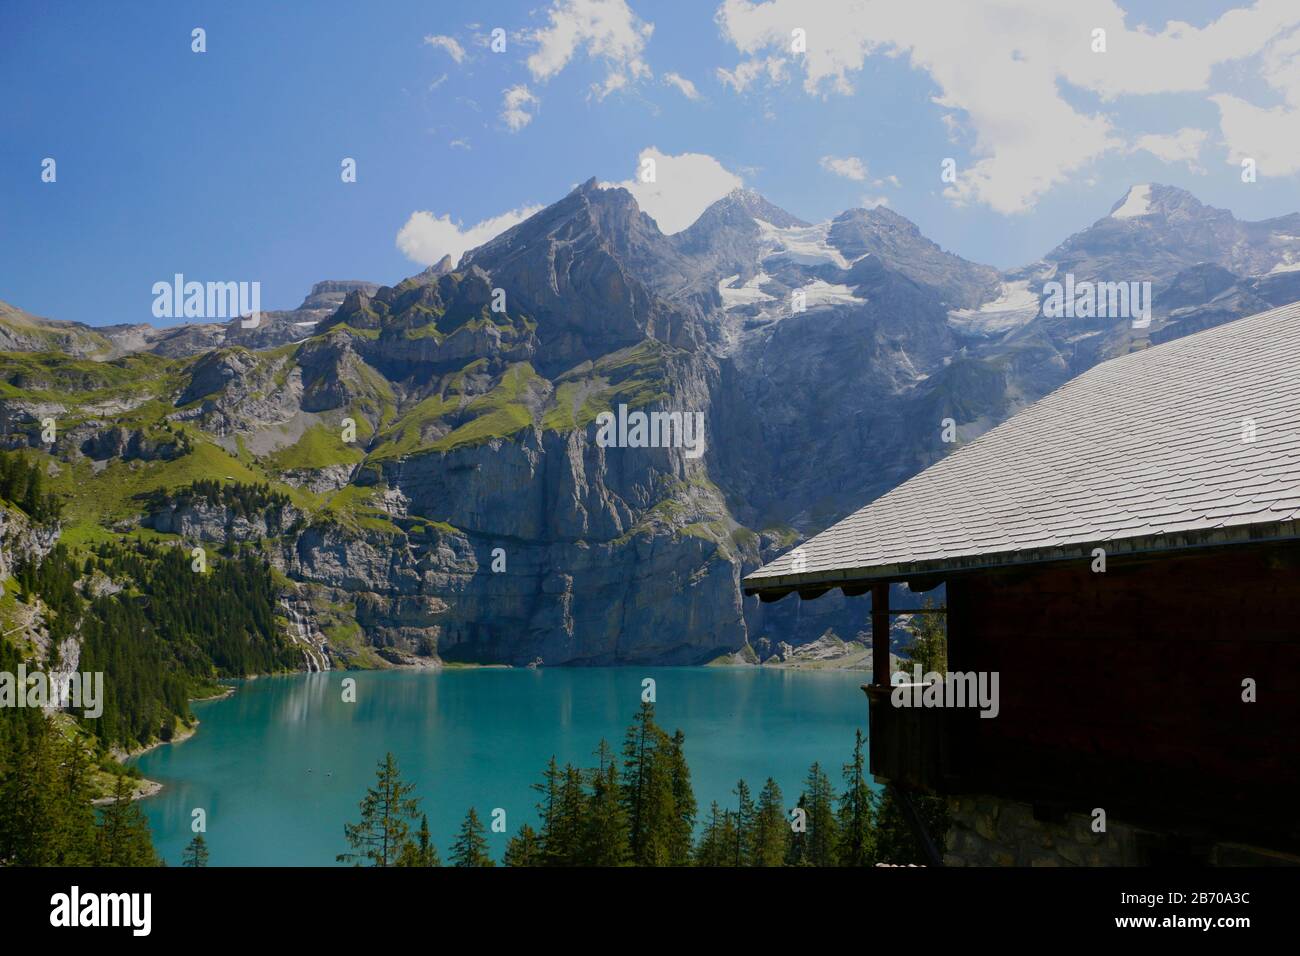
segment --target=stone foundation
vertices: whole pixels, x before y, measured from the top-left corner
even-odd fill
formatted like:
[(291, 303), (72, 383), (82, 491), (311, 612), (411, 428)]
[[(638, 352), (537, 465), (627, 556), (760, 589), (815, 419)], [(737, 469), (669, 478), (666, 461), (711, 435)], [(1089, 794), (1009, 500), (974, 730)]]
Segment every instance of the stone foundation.
[(1036, 820), (1029, 804), (983, 795), (961, 795), (947, 798), (951, 821), (943, 863), (949, 866), (1140, 866), (1139, 837), (1147, 831), (1107, 819), (1105, 833), (1093, 833), (1091, 816), (1069, 813), (1061, 824)]

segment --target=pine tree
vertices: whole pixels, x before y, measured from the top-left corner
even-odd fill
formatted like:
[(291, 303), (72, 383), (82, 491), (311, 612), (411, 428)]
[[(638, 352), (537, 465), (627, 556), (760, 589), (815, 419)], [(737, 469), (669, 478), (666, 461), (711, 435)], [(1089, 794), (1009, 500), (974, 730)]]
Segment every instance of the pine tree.
[(98, 829), (96, 865), (138, 867), (158, 865), (158, 860), (153, 848), (148, 823), (142, 811), (132, 799), (132, 789), (125, 774), (117, 776), (113, 802), (105, 807)]
[[(935, 672), (944, 673), (947, 669), (947, 644), (945, 615), (936, 613), (919, 613), (912, 616), (905, 628), (913, 637), (908, 651), (913, 664), (919, 664), (923, 673)], [(923, 603), (923, 610), (928, 612), (937, 609), (934, 601), (927, 597)]]
[[(14, 865), (77, 866), (95, 864), (98, 840), (89, 755), (78, 733), (65, 735), (52, 720), (38, 710), (0, 709), (0, 863)], [(19, 659), (11, 647), (0, 640), (0, 670), (12, 671)]]
[[(882, 794), (876, 814), (875, 836), (877, 861), (897, 865), (918, 864), (923, 865), (927, 863), (925, 851), (901, 807), (898, 792), (892, 784), (887, 784)], [(949, 818), (946, 802), (943, 798), (921, 794), (910, 794), (912, 804), (936, 846), (941, 849), (945, 844)]]
[(845, 789), (840, 797), (838, 821), (839, 836), (838, 861), (840, 866), (872, 866), (875, 861), (874, 815), (873, 808), (874, 798), (865, 780), (864, 737), (860, 729), (855, 732), (855, 743), (852, 760), (843, 767)]
[(715, 800), (710, 805), (708, 820), (695, 851), (694, 859), (695, 865), (702, 867), (718, 867), (734, 865), (734, 854), (731, 844), (734, 837), (734, 828), (730, 826), (728, 812), (721, 809)]
[(410, 797), (415, 785), (403, 783), (394, 755), (390, 752), (379, 762), (376, 773), (376, 786), (368, 789), (360, 804), (361, 822), (357, 824), (344, 824), (345, 838), (352, 850), (337, 856), (338, 862), (352, 862), (359, 866), (368, 864), (381, 867), (395, 866), (409, 842), (410, 824), (418, 811), (419, 799)]
[(760, 793), (753, 828), (752, 858), (754, 866), (775, 867), (784, 865), (788, 847), (790, 830), (787, 816), (783, 807), (782, 793), (774, 779), (769, 777)]
[(639, 865), (656, 867), (681, 865), (679, 840), (681, 819), (678, 813), (674, 792), (674, 776), (669, 755), (670, 739), (656, 727), (655, 743), (648, 753), (648, 761), (644, 773), (641, 839), (639, 853), (634, 849), (634, 859)]
[(54, 784), (56, 769), (56, 733), (51, 722), (38, 714), (30, 721), (6, 708), (0, 715), (15, 722), (13, 750), (0, 783), (0, 860), (10, 865), (27, 866), (50, 866), (56, 864), (58, 809)]
[(635, 860), (639, 863), (644, 854), (645, 836), (645, 807), (647, 782), (655, 745), (657, 728), (654, 722), (654, 704), (643, 701), (625, 735), (623, 750), (623, 770), (621, 782), (621, 797), (629, 827), (629, 846)]
[(589, 771), (590, 796), (588, 803), (583, 854), (584, 864), (592, 866), (624, 866), (630, 859), (627, 818), (621, 802), (617, 768), (612, 751), (606, 741), (602, 740), (597, 750), (598, 766)]
[(791, 832), (787, 845), (786, 866), (809, 866), (813, 865), (810, 855), (810, 845), (808, 809), (808, 803), (806, 794), (801, 793), (796, 805), (797, 815), (792, 815)]
[(540, 795), (540, 799), (536, 806), (541, 823), (541, 830), (538, 837), (540, 851), (544, 859), (549, 857), (552, 847), (558, 848), (560, 839), (557, 823), (557, 814), (559, 806), (561, 775), (555, 756), (552, 755), (540, 782), (532, 786)]
[(756, 812), (747, 783), (742, 779), (738, 781), (735, 793), (738, 799), (738, 808), (734, 817), (734, 843), (732, 849), (733, 865), (739, 867), (754, 865), (754, 824)]
[(504, 865), (510, 867), (528, 867), (541, 865), (542, 861), (541, 841), (539, 836), (533, 828), (525, 823), (520, 828), (517, 834), (508, 841), (503, 860)]
[(61, 778), (56, 782), (57, 800), (57, 847), (54, 865), (63, 866), (91, 865), (94, 860), (96, 818), (92, 802), (92, 766), (89, 754), (78, 736), (74, 734), (68, 737), (61, 747), (62, 755)]
[(404, 846), (397, 863), (398, 867), (413, 867), (428, 868), (441, 866), (440, 858), (431, 840), (428, 824), (427, 815), (422, 815), (420, 828), (415, 842), (409, 842)]
[(484, 828), (478, 817), (475, 809), (471, 807), (467, 813), (452, 849), (451, 859), (453, 867), (491, 867), (495, 865), (489, 853)]
[(667, 756), (672, 783), (673, 808), (673, 819), (669, 837), (669, 857), (672, 865), (688, 867), (691, 863), (691, 857), (697, 806), (692, 787), (690, 771), (684, 752), (685, 736), (679, 728), (673, 735)]
[[(622, 804), (628, 820), (630, 852), (633, 864), (644, 866), (680, 865), (682, 849), (680, 844), (682, 817), (679, 813), (674, 788), (689, 787), (689, 777), (678, 764), (679, 754), (675, 755), (673, 742), (655, 722), (653, 704), (644, 701), (626, 734), (623, 752), (623, 772), (620, 786)], [(689, 808), (693, 820), (693, 797)], [(689, 862), (689, 842), (686, 851)]]
[(40, 520), (44, 517), (43, 508), (45, 497), (43, 490), (43, 480), (40, 470), (34, 466), (29, 473), (29, 478), (21, 505), (22, 509), (35, 520)]
[(804, 805), (807, 812), (808, 831), (807, 836), (807, 862), (815, 866), (835, 866), (837, 861), (838, 827), (833, 805), (834, 793), (828, 778), (818, 763), (814, 763), (809, 771), (805, 786)]
[(887, 784), (882, 795), (876, 816), (874, 832), (877, 858), (879, 862), (901, 865), (911, 862), (918, 863), (923, 862), (916, 858), (917, 850), (910, 825), (899, 804), (896, 791), (892, 785)]
[(562, 773), (551, 835), (546, 850), (548, 865), (557, 866), (581, 866), (587, 863), (584, 857), (588, 802), (582, 772), (571, 764), (566, 764)]
[(184, 851), (181, 866), (197, 868), (208, 866), (209, 851), (204, 837), (201, 833), (195, 835)]

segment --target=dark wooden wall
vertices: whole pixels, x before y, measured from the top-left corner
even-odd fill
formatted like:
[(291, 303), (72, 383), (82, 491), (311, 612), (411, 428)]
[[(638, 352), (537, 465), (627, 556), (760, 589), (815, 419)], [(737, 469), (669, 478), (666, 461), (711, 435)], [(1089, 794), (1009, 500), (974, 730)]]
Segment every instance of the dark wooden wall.
[[(1246, 546), (1160, 558), (1110, 560), (1106, 573), (1093, 573), (1087, 563), (968, 573), (948, 579), (950, 669), (999, 671), (1001, 712), (997, 718), (958, 721), (958, 770), (962, 788), (1086, 811), (1101, 805), (1110, 816), (1160, 824), (1176, 821), (1215, 839), (1255, 839), (1286, 847), (1300, 846), (1300, 544)], [(1257, 681), (1257, 703), (1242, 703), (1242, 681), (1249, 676)]]

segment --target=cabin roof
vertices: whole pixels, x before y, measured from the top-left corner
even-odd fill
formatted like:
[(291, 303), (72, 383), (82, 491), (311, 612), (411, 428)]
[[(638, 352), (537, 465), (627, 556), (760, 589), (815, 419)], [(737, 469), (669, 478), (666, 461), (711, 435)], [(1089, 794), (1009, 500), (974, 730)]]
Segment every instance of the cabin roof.
[[(1300, 307), (1299, 303), (1241, 319), (1099, 364), (879, 498), (744, 578), (745, 591), (774, 599), (795, 588), (810, 596), (847, 581), (900, 580), (953, 571), (1085, 557), (1099, 545), (1109, 554), (1158, 551), (1300, 537)], [(801, 551), (804, 569), (794, 570)], [(1253, 421), (1254, 441), (1245, 439)]]

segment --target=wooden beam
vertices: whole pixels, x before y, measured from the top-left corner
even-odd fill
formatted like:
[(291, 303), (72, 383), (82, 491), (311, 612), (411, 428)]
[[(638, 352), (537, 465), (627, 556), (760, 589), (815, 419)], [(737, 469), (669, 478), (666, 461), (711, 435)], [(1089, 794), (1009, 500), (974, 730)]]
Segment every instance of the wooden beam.
[(820, 586), (809, 588), (802, 588), (797, 591), (802, 600), (814, 600), (825, 594), (831, 589), (830, 586)]
[(877, 583), (872, 586), (872, 606), (871, 610), (873, 653), (873, 685), (887, 687), (890, 679), (890, 632), (889, 595), (890, 587), (888, 583)]
[(910, 579), (906, 582), (909, 590), (915, 593), (924, 593), (932, 590), (943, 584), (945, 579), (940, 576), (932, 576), (928, 577), (919, 577), (914, 579)]

